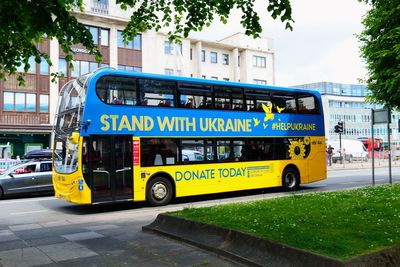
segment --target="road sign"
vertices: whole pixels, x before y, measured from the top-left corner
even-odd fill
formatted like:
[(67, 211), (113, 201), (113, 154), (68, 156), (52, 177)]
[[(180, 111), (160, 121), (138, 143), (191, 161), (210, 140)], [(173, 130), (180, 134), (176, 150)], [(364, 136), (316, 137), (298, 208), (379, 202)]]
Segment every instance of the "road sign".
[(384, 108), (386, 109), (378, 109), (376, 110), (372, 109), (372, 120), (373, 124), (391, 123), (391, 120), (390, 109)]

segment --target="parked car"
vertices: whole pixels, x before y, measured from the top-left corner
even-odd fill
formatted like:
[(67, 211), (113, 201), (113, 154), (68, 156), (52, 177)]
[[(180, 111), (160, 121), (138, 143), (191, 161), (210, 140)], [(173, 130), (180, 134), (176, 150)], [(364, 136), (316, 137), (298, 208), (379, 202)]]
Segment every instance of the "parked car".
[(22, 194), (24, 193), (29, 194), (44, 193), (53, 191), (52, 178), (52, 162), (49, 160), (45, 160), (41, 161), (32, 161), (18, 164), (10, 168), (0, 175), (0, 197), (7, 196), (13, 194)]
[[(346, 139), (342, 140), (342, 147), (343, 155), (342, 155), (345, 160), (349, 162), (358, 161), (368, 161), (368, 152), (366, 148), (362, 142), (358, 140), (351, 140)], [(334, 149), (334, 153), (332, 159), (333, 163), (335, 163), (340, 160), (340, 152), (339, 154), (340, 146), (339, 141), (331, 141), (333, 142), (328, 142)]]

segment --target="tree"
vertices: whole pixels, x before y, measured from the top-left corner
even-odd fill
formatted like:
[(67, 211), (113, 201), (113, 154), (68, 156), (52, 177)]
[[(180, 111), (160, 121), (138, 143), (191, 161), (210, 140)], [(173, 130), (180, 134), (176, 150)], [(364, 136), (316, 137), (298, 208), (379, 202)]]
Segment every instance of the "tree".
[(386, 105), (393, 108), (400, 108), (400, 18), (399, 14), (400, 10), (400, 0), (384, 1), (386, 0), (358, 0), (370, 4), (371, 8), (364, 17), (362, 22), (365, 28), (359, 36), (359, 40), (361, 43), (361, 53), (367, 65), (368, 74), (367, 83), (369, 91), (368, 98), (373, 102)]
[[(38, 50), (38, 43), (42, 42), (47, 38), (57, 38), (60, 44), (61, 49), (67, 54), (66, 60), (71, 62), (73, 53), (70, 46), (80, 43), (84, 45), (88, 50), (90, 54), (95, 55), (97, 60), (101, 60), (101, 54), (93, 42), (92, 37), (88, 29), (73, 16), (72, 12), (76, 7), (82, 9), (82, 0), (64, 0), (58, 1), (36, 0), (32, 1), (28, 0), (15, 1), (11, 0), (2, 0), (0, 3), (0, 72), (0, 78), (4, 78), (8, 74), (12, 74), (16, 72), (17, 68), (24, 67), (25, 72), (30, 68), (29, 58), (34, 57), (36, 62), (40, 64), (42, 56), (51, 66), (51, 62), (48, 55)], [(23, 81), (23, 77), (19, 76), (20, 83)]]
[[(67, 55), (66, 60), (71, 61), (74, 53), (70, 47), (75, 44), (81, 44), (88, 50), (89, 54), (95, 55), (97, 61), (101, 62), (101, 55), (97, 47), (93, 42), (92, 37), (88, 29), (73, 16), (74, 9), (83, 10), (83, 0), (1, 0), (0, 5), (0, 78), (6, 77), (6, 75), (14, 73), (23, 66), (26, 72), (29, 68), (29, 58), (33, 56), (36, 62), (40, 63), (42, 56), (51, 66), (51, 62), (48, 55), (39, 51), (37, 45), (44, 40), (54, 38), (58, 39), (61, 48)], [(152, 0), (115, 0), (124, 9), (132, 8), (133, 13), (129, 22), (123, 33), (126, 41), (133, 40), (136, 34), (152, 29), (159, 30), (163, 28), (173, 28), (168, 34), (170, 42), (179, 42), (180, 38), (185, 37), (192, 31), (200, 31), (205, 27), (210, 26), (214, 18), (218, 18), (226, 24), (231, 10), (236, 8), (242, 12), (241, 23), (247, 35), (258, 37), (262, 30), (258, 14), (254, 9), (254, 0), (168, 0), (164, 1)], [(265, 12), (269, 12), (274, 19), (280, 18), (288, 30), (292, 28), (291, 6), (289, 0), (267, 0)], [(21, 75), (20, 81), (24, 81)]]

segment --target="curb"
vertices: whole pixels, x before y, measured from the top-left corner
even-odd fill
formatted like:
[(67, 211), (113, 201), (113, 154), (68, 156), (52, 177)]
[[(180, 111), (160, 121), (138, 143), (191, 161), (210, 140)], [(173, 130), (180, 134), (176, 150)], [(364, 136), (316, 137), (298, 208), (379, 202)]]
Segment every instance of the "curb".
[(346, 267), (355, 266), (359, 267), (386, 266), (400, 266), (400, 247), (395, 247), (354, 258), (344, 261), (296, 248), (266, 240), (247, 234), (238, 231), (221, 228), (216, 226), (163, 214), (159, 214), (155, 220), (149, 225), (141, 227), (143, 231), (148, 231), (167, 236), (176, 240), (183, 241), (233, 260), (247, 266), (267, 266), (276, 267), (295, 266)]

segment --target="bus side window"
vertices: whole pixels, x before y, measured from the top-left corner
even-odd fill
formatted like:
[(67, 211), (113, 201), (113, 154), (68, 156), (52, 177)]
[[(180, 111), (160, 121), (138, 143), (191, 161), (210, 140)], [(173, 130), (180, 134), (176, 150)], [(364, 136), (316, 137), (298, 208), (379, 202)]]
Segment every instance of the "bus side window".
[(295, 94), (293, 93), (283, 93), (277, 92), (279, 93), (274, 94), (272, 98), (273, 108), (272, 112), (285, 113), (296, 113), (297, 109), (296, 102)]
[(319, 113), (316, 103), (316, 100), (313, 95), (307, 94), (299, 94), (298, 97), (299, 112), (302, 113), (315, 114)]

